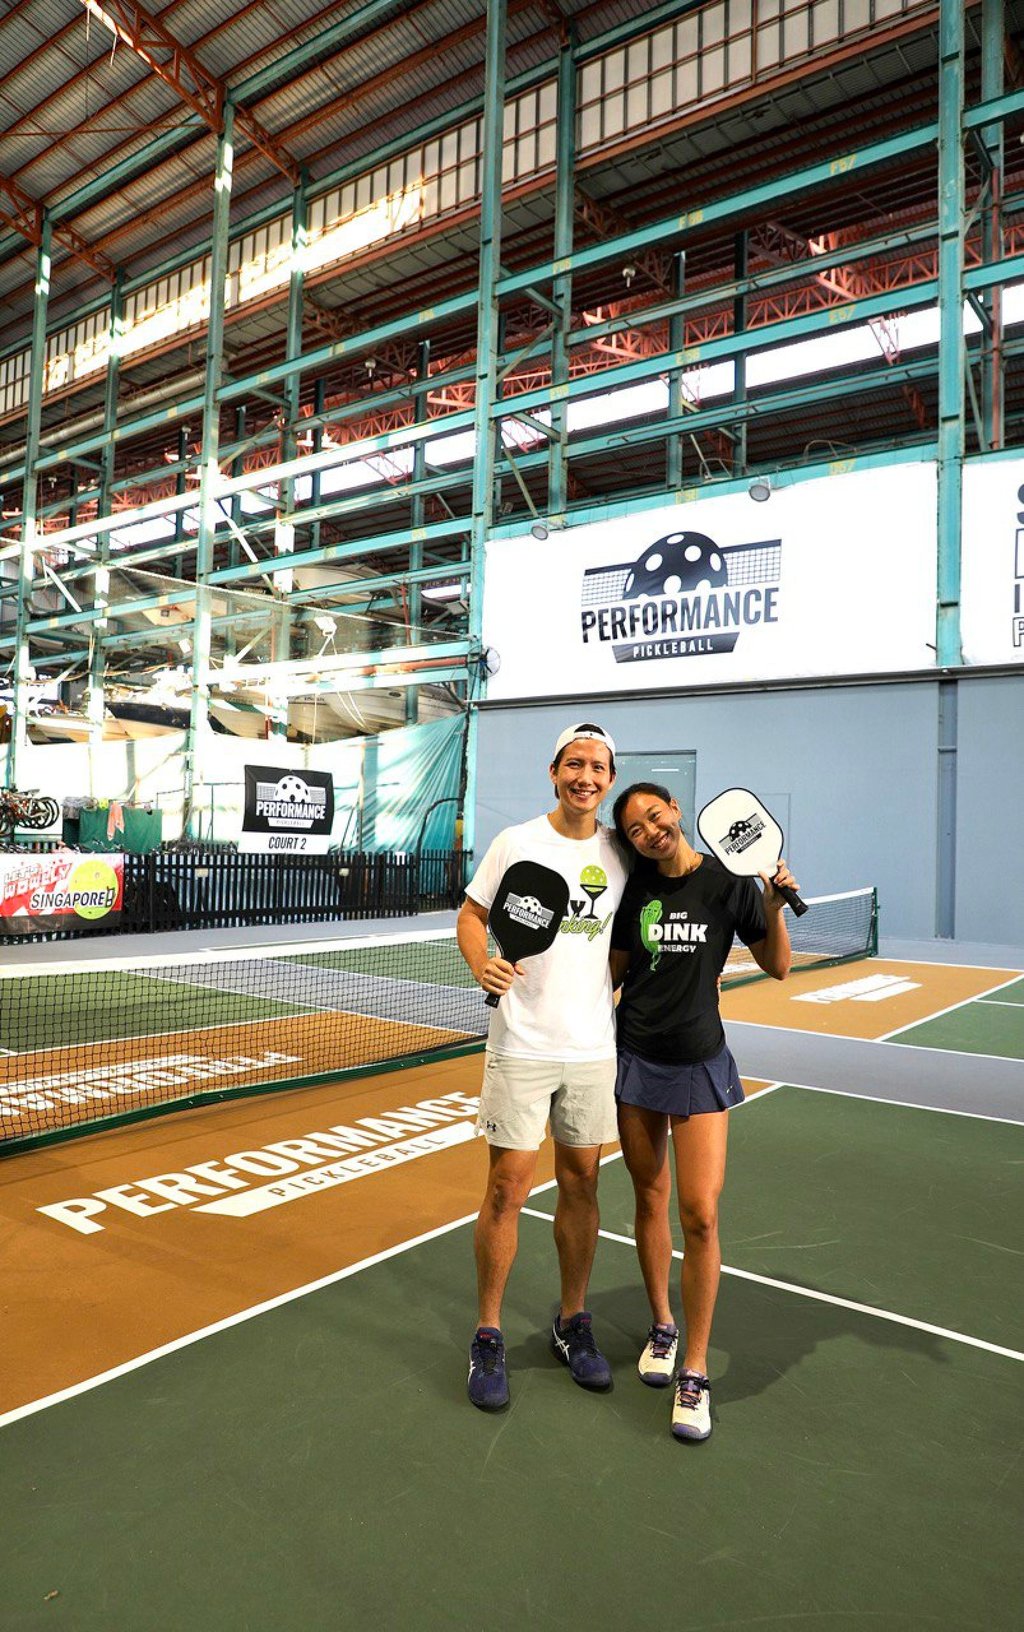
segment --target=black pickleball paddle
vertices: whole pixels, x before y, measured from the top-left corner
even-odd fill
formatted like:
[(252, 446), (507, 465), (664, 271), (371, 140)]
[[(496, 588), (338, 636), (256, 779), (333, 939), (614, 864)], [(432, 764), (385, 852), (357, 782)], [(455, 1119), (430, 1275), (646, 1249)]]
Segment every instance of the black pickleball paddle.
[[(783, 832), (780, 825), (756, 796), (745, 788), (731, 788), (723, 792), (703, 807), (697, 818), (698, 831), (712, 852), (734, 876), (753, 877), (763, 872), (773, 877), (782, 852)], [(807, 905), (793, 889), (779, 886), (779, 892), (797, 917), (807, 912)]]
[[(569, 885), (562, 875), (552, 869), (524, 859), (511, 864), (504, 873), (489, 912), (488, 926), (503, 959), (515, 965), (523, 958), (545, 952), (555, 940), (569, 904)], [(485, 1004), (496, 1007), (500, 999), (498, 994), (488, 993)]]

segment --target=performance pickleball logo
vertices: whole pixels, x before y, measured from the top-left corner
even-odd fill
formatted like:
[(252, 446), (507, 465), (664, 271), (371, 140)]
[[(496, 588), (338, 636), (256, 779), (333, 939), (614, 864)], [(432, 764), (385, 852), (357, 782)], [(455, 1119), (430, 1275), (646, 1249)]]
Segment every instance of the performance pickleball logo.
[(537, 931), (547, 928), (550, 924), (554, 915), (552, 909), (545, 908), (535, 897), (517, 895), (511, 892), (506, 899), (506, 912), (509, 919), (531, 930)]
[(759, 840), (765, 828), (765, 824), (755, 812), (747, 818), (734, 821), (720, 841), (721, 848), (730, 856), (737, 856), (742, 854)]
[(743, 628), (777, 622), (782, 543), (779, 538), (721, 547), (705, 533), (679, 530), (647, 543), (633, 562), (585, 569), (581, 594), (581, 632), (583, 645), (611, 645), (616, 663), (734, 651)]
[(309, 785), (301, 775), (291, 772), (282, 776), (275, 782), (257, 782), (255, 811), (257, 816), (265, 818), (270, 828), (286, 828), (293, 831), (307, 830), (324, 817), (327, 807), (327, 793), (322, 786)]

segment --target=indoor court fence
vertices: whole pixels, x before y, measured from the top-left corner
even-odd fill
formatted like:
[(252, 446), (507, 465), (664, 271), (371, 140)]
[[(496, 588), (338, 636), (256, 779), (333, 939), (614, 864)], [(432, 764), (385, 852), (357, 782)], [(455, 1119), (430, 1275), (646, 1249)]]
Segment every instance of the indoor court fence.
[(91, 933), (146, 933), (179, 930), (214, 929), (350, 919), (386, 919), (457, 907), (472, 871), (472, 853), (451, 851), (410, 854), (386, 852), (345, 852), (311, 856), (242, 852), (224, 848), (207, 850), (170, 846), (142, 854), (124, 853), (124, 905), (118, 925), (73, 919), (73, 928), (0, 936), (0, 944), (12, 945), (30, 939), (68, 939)]

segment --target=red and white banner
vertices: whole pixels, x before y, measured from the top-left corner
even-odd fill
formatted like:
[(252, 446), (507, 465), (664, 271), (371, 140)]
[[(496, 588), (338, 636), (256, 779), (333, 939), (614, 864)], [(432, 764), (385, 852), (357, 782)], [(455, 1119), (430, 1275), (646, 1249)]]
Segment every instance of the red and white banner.
[(28, 934), (59, 929), (118, 928), (123, 901), (124, 857), (119, 853), (98, 854), (58, 850), (40, 853), (0, 854), (0, 935)]

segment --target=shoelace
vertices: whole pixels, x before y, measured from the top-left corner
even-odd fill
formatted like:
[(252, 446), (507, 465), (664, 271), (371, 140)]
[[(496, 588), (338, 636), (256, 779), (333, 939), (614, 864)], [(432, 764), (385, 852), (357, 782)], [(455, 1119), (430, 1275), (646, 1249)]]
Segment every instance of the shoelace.
[(597, 1349), (589, 1319), (581, 1319), (577, 1322), (571, 1323), (569, 1329), (570, 1341), (574, 1342), (577, 1348), (582, 1350), (588, 1354), (597, 1355)]
[(677, 1338), (677, 1334), (669, 1331), (660, 1326), (655, 1326), (650, 1329), (649, 1339), (652, 1355), (655, 1359), (667, 1359)]
[(493, 1338), (476, 1341), (474, 1348), (482, 1366), (485, 1375), (492, 1375), (498, 1367), (501, 1357), (501, 1347)]
[(699, 1405), (701, 1394), (709, 1386), (707, 1377), (692, 1374), (686, 1375), (677, 1376), (677, 1401), (680, 1406), (687, 1409), (694, 1409)]

